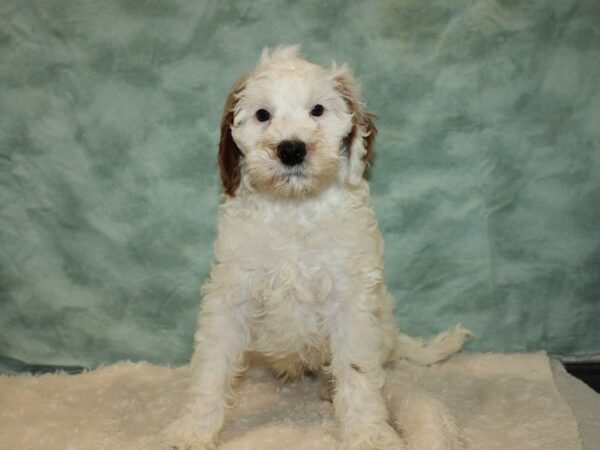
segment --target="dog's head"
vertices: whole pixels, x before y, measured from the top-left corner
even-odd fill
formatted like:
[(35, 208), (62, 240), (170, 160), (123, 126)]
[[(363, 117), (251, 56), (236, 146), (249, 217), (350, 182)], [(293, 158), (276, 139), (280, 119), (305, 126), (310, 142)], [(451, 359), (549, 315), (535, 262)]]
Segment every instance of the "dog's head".
[(237, 81), (227, 99), (222, 120), (219, 153), (220, 174), (226, 194), (234, 196), (242, 181), (251, 189), (279, 197), (298, 198), (314, 195), (335, 181), (355, 185), (361, 180), (366, 165), (372, 153), (376, 130), (373, 121), (374, 116), (364, 110), (358, 96), (358, 87), (346, 65), (339, 68), (334, 66), (328, 70), (301, 59), (297, 56), (298, 46), (279, 48), (272, 52), (265, 50), (255, 71)]

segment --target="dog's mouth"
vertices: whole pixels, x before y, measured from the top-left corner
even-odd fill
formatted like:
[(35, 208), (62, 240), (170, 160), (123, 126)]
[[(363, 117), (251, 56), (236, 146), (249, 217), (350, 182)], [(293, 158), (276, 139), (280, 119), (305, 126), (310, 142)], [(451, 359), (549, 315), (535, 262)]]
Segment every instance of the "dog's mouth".
[(305, 177), (306, 175), (306, 171), (303, 164), (290, 167), (285, 167), (282, 173), (282, 178), (287, 181)]

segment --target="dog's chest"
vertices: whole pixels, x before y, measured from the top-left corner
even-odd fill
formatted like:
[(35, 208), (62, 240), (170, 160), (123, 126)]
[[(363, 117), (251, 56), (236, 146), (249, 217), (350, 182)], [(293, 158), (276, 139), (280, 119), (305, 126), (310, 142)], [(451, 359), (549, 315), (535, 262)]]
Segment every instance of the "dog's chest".
[(321, 347), (325, 345), (328, 335), (326, 323), (334, 308), (336, 300), (335, 291), (337, 280), (335, 274), (338, 270), (340, 251), (335, 245), (328, 233), (316, 230), (311, 233), (294, 235), (289, 230), (279, 236), (270, 235), (256, 250), (254, 264), (256, 268), (249, 280), (249, 288), (252, 304), (255, 311), (254, 327), (255, 341), (258, 349), (272, 353), (288, 354), (294, 352), (301, 352), (303, 347)]
[(244, 278), (253, 314), (253, 343), (255, 350), (272, 355), (304, 354), (311, 349), (325, 351), (328, 347), (328, 325), (335, 314), (338, 298), (336, 294), (343, 277), (343, 267), (348, 258), (347, 248), (333, 229), (324, 221), (306, 226), (291, 226), (286, 219), (266, 221), (246, 227), (245, 239), (237, 247), (239, 265), (247, 270)]
[(253, 343), (255, 350), (274, 355), (301, 354), (309, 348), (325, 351), (328, 347), (329, 331), (334, 323), (341, 304), (352, 290), (351, 284), (358, 282), (357, 271), (365, 262), (365, 256), (378, 253), (378, 237), (374, 233), (372, 212), (366, 203), (360, 207), (349, 207), (347, 199), (342, 197), (325, 205), (319, 204), (312, 210), (291, 208), (274, 212), (268, 204), (265, 208), (247, 208), (242, 202), (229, 204), (222, 212), (219, 239), (215, 248), (218, 261), (228, 265), (228, 273), (234, 274), (230, 282), (240, 283), (252, 321)]
[(253, 339), (256, 350), (274, 355), (296, 353), (301, 353), (307, 348), (325, 348), (329, 333), (325, 324), (331, 307), (331, 281), (326, 274), (304, 271), (295, 264), (283, 263), (279, 270), (262, 279), (255, 279), (251, 287), (253, 307), (256, 313), (253, 319)]

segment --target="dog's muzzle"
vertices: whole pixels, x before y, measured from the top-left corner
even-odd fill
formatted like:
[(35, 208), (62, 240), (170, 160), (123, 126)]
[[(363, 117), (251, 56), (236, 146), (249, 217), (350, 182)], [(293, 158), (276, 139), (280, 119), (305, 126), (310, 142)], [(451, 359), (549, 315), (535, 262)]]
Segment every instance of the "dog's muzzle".
[(294, 141), (288, 140), (284, 140), (279, 143), (277, 147), (277, 154), (282, 163), (287, 166), (294, 166), (302, 163), (305, 157), (306, 153), (306, 146), (304, 142), (296, 140)]

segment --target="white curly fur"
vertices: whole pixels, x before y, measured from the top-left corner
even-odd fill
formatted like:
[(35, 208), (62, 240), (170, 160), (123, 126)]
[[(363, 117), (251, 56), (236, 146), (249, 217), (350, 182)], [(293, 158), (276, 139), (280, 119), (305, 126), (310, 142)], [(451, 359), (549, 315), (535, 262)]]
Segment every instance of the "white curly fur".
[[(189, 400), (180, 417), (163, 434), (169, 445), (180, 450), (213, 448), (233, 395), (232, 382), (255, 359), (266, 361), (282, 378), (295, 378), (309, 371), (319, 373), (333, 384), (333, 402), (340, 425), (342, 446), (348, 449), (405, 449), (405, 443), (390, 425), (382, 391), (385, 381), (384, 364), (405, 357), (421, 364), (431, 364), (459, 351), (469, 332), (459, 325), (427, 343), (398, 333), (394, 319), (394, 302), (384, 283), (383, 244), (370, 203), (369, 188), (362, 176), (376, 130), (358, 98), (358, 89), (347, 66), (325, 69), (298, 58), (298, 47), (282, 47), (272, 52), (265, 50), (256, 69), (237, 83), (225, 107), (220, 148), (221, 172), (227, 195), (219, 213), (218, 237), (215, 246), (215, 261), (209, 281), (204, 285), (204, 298), (196, 332)], [(278, 157), (277, 146), (282, 140), (299, 140), (306, 143), (306, 157), (300, 165), (286, 166)], [(261, 123), (255, 115), (260, 108), (269, 111), (270, 119)], [(317, 103), (325, 106), (322, 116), (311, 116), (310, 111)]]

